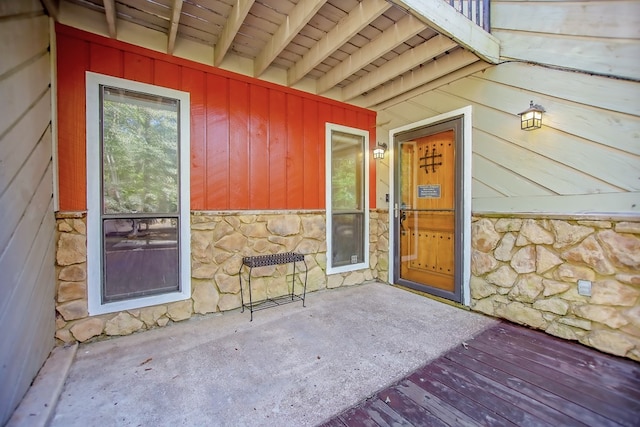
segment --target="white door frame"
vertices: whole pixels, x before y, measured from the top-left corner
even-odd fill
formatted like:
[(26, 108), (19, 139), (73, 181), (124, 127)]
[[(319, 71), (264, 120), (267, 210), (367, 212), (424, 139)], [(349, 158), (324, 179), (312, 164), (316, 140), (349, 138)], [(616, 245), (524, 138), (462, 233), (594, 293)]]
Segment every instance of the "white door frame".
[(393, 142), (396, 134), (420, 127), (426, 126), (457, 117), (463, 117), (463, 147), (462, 194), (463, 200), (462, 215), (463, 219), (462, 282), (462, 301), (465, 306), (470, 306), (471, 247), (471, 217), (472, 195), (471, 189), (472, 177), (472, 106), (462, 108), (395, 128), (389, 131), (389, 186), (390, 190), (389, 211), (389, 281), (393, 282), (396, 252), (395, 243), (395, 217), (398, 212), (395, 197), (395, 165), (396, 155)]

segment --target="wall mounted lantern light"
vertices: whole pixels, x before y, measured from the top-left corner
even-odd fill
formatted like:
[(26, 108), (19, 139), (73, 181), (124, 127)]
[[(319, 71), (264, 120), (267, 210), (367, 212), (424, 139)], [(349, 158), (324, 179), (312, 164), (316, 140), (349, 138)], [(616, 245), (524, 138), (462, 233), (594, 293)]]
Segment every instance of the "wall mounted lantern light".
[(521, 130), (531, 130), (541, 128), (542, 122), (542, 116), (545, 110), (541, 105), (535, 104), (531, 101), (528, 109), (518, 114), (521, 116)]
[(376, 147), (373, 151), (373, 155), (374, 159), (383, 159), (384, 157), (385, 152), (387, 148), (387, 144), (385, 143), (380, 143), (378, 142)]

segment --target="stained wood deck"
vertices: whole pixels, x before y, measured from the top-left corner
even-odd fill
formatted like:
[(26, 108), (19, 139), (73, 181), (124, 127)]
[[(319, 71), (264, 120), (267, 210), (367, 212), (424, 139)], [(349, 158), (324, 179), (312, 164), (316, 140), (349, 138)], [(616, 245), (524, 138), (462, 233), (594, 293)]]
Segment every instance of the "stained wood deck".
[(640, 426), (640, 363), (610, 355), (533, 330), (508, 323), (502, 322), (424, 366), (400, 381), (322, 424), (326, 427), (365, 426), (635, 426)]

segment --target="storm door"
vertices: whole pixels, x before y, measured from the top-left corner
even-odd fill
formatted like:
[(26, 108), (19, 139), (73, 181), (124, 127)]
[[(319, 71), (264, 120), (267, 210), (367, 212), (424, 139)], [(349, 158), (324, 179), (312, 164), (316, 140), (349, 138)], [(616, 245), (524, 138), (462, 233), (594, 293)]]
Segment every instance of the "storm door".
[(459, 253), (462, 246), (461, 237), (461, 180), (457, 171), (462, 163), (457, 153), (462, 152), (462, 117), (452, 120), (407, 131), (395, 135), (396, 164), (395, 168), (395, 255), (395, 283), (461, 303), (461, 257)]

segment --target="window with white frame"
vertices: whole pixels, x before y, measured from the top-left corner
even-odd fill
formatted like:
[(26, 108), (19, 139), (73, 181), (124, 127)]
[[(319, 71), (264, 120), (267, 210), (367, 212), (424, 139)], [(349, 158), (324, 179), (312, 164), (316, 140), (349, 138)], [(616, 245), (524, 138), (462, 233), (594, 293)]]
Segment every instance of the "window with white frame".
[(86, 77), (87, 144), (87, 232), (88, 306), (90, 315), (112, 312), (176, 301), (190, 298), (189, 172), (189, 93), (87, 72)]
[(369, 263), (369, 248), (368, 157), (369, 133), (363, 130), (327, 123), (326, 128), (326, 194), (327, 224), (327, 273), (331, 274), (367, 268)]

